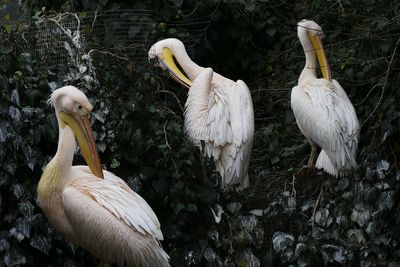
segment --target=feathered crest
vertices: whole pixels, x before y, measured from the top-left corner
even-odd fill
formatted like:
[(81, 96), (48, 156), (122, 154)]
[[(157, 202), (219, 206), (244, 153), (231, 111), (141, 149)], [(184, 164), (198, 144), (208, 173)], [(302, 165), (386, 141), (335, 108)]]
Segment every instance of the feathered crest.
[(54, 107), (54, 101), (52, 97), (53, 93), (52, 93), (47, 101), (47, 104), (51, 106), (52, 107)]
[(55, 90), (54, 90), (51, 94), (48, 100), (47, 99), (47, 104), (54, 108), (55, 102), (55, 101), (60, 93), (59, 90), (59, 89)]
[(91, 111), (92, 107), (88, 99), (84, 93), (77, 88), (73, 86), (68, 85), (57, 89), (52, 93), (47, 101), (47, 103), (53, 107), (55, 107), (56, 102), (59, 98), (63, 96), (67, 96), (74, 102), (78, 102), (89, 111)]

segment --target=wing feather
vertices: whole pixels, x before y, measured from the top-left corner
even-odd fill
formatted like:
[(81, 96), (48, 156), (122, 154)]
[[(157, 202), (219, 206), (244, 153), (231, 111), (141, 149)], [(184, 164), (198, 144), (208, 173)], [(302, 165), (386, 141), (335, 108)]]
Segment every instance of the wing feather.
[(66, 216), (64, 220), (71, 226), (75, 237), (74, 242), (87, 250), (93, 255), (100, 258), (105, 262), (116, 263), (120, 266), (130, 266), (163, 267), (169, 266), (169, 257), (160, 245), (159, 240), (163, 240), (159, 222), (153, 211), (141, 197), (130, 189), (124, 181), (109, 172), (104, 171), (105, 179), (99, 179), (92, 174), (87, 166), (74, 166), (71, 173), (71, 177), (75, 177), (68, 182), (62, 193), (62, 211)]
[(347, 170), (356, 167), (355, 159), (357, 150), (359, 134), (359, 123), (353, 106), (346, 93), (336, 80), (332, 80), (332, 83), (324, 79), (316, 79), (304, 84), (293, 88), (291, 98), (291, 106), (300, 129), (305, 136), (322, 148), (330, 160), (336, 170), (334, 175), (340, 174), (340, 170)]
[(239, 80), (238, 82), (232, 83), (230, 87), (219, 86), (215, 84), (210, 95), (209, 110), (209, 118), (210, 136), (209, 140), (205, 140), (209, 150), (218, 150), (219, 157), (214, 157), (217, 168), (223, 179), (223, 187), (227, 185), (238, 185), (239, 190), (248, 186), (248, 169), (253, 140), (254, 134), (254, 117), (252, 101), (249, 89), (244, 82)]
[(83, 193), (87, 195), (107, 210), (118, 219), (122, 220), (125, 224), (144, 235), (148, 234), (159, 240), (163, 240), (163, 236), (160, 228), (160, 224), (153, 210), (143, 198), (132, 190), (129, 187), (124, 181), (108, 171), (104, 171), (105, 178), (103, 179), (94, 178), (87, 175), (79, 179), (73, 179), (70, 185)]
[[(223, 179), (222, 186), (229, 185), (231, 186), (239, 184), (239, 188), (244, 188), (248, 186), (248, 177), (247, 175), (254, 134), (254, 121), (253, 106), (250, 91), (244, 82), (239, 80), (236, 83), (221, 76), (213, 72), (211, 68), (206, 68), (196, 77), (189, 91), (187, 101), (185, 105), (185, 131), (192, 141), (203, 151), (206, 156), (214, 158), (216, 164), (216, 168), (220, 173)], [(212, 79), (215, 75), (218, 79)], [(204, 145), (200, 142), (203, 141)]]
[(223, 146), (227, 143), (232, 142), (233, 135), (232, 130), (230, 123), (230, 117), (228, 105), (229, 100), (227, 96), (226, 88), (217, 83), (213, 83), (213, 88), (210, 93), (209, 98), (208, 111), (208, 126), (210, 130), (210, 135), (204, 140), (208, 142), (213, 142), (215, 146)]

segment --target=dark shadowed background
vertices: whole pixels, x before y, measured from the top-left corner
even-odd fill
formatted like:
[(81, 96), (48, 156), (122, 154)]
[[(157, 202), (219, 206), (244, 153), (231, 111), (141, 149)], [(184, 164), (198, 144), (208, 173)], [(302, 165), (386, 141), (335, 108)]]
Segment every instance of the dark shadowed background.
[[(104, 0), (27, 0), (20, 6), (17, 1), (3, 0), (0, 4), (0, 172), (0, 266), (96, 266), (97, 260), (81, 249), (67, 243), (50, 226), (36, 202), (36, 187), (43, 168), (55, 153), (58, 133), (54, 110), (46, 103), (51, 91), (63, 85), (70, 84), (77, 86), (89, 96), (94, 108), (91, 119), (103, 166), (121, 177), (153, 207), (161, 223), (164, 236), (163, 247), (171, 257), (171, 266), (318, 266), (322, 265), (353, 266), (400, 266), (400, 218), (399, 207), (400, 173), (398, 169), (400, 146), (400, 67), (400, 1), (321, 1), (233, 0), (213, 1), (173, 0), (132, 2)], [(184, 136), (182, 110), (186, 97), (186, 89), (179, 86), (163, 72), (148, 64), (146, 52), (153, 42), (166, 37), (180, 38), (186, 45), (194, 61), (234, 80), (243, 79), (251, 90), (254, 101), (256, 133), (250, 168), (251, 187), (242, 193), (220, 192), (212, 162), (201, 157), (200, 152), (189, 143)], [(359, 167), (352, 176), (336, 179), (321, 175), (300, 181), (292, 180), (292, 174), (308, 160), (309, 145), (298, 129), (290, 107), (290, 93), (305, 63), (303, 51), (297, 36), (296, 23), (305, 18), (312, 19), (321, 25), (325, 34), (324, 43), (334, 78), (340, 82), (354, 105), (361, 125), (358, 159)], [(83, 164), (83, 158), (77, 152), (74, 163)], [(215, 215), (223, 211), (218, 224)]]

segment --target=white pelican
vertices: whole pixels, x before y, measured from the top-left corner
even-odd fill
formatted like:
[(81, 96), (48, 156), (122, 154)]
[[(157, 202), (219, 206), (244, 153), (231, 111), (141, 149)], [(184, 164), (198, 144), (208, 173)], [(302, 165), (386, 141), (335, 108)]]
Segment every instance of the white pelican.
[[(357, 166), (356, 162), (356, 158), (359, 136), (359, 123), (353, 106), (346, 93), (337, 81), (331, 78), (330, 70), (321, 39), (323, 35), (321, 27), (313, 21), (309, 20), (303, 20), (298, 23), (298, 35), (304, 50), (306, 59), (306, 63), (298, 81), (298, 85), (293, 88), (291, 94), (291, 106), (300, 130), (306, 137), (311, 145), (311, 154), (307, 166), (310, 170), (316, 168), (323, 169), (330, 174), (337, 177), (348, 173)], [(323, 78), (317, 78), (316, 71), (316, 56), (318, 59)], [(316, 161), (317, 146), (321, 147), (321, 151)]]
[[(167, 70), (174, 79), (189, 89), (188, 96), (185, 106), (185, 130), (190, 139), (203, 151), (205, 155), (214, 159), (216, 167), (222, 178), (221, 188), (225, 189), (234, 187), (239, 191), (249, 186), (248, 169), (254, 134), (254, 119), (252, 99), (248, 88), (242, 80), (235, 82), (216, 73), (210, 68), (203, 68), (192, 61), (189, 57), (181, 40), (171, 38), (160, 41), (154, 44), (149, 51), (149, 59), (156, 59), (160, 67)], [(173, 57), (174, 57), (188, 77), (181, 72), (175, 63)]]
[[(57, 152), (54, 157), (45, 168), (37, 188), (38, 198), (41, 207), (54, 228), (70, 241), (84, 248), (101, 260), (100, 265), (104, 267), (116, 263), (120, 266), (132, 266), (161, 267), (170, 266), (168, 262), (169, 257), (160, 246), (159, 241), (163, 239), (159, 221), (150, 206), (121, 179), (108, 171), (103, 171), (100, 162), (95, 145), (88, 117), (92, 107), (87, 98), (83, 93), (73, 86), (67, 86), (56, 90), (52, 93), (50, 101), (54, 106), (59, 127), (59, 139)], [(73, 157), (76, 149), (75, 137), (88, 166), (72, 166)]]

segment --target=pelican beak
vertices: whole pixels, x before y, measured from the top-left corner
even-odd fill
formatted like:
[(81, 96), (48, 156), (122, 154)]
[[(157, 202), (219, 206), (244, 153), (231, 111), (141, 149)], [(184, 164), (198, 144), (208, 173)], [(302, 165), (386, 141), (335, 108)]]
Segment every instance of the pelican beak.
[(325, 79), (330, 81), (331, 79), (331, 75), (329, 66), (324, 48), (322, 43), (321, 38), (319, 35), (315, 35), (309, 34), (309, 38), (312, 45), (316, 54), (320, 67), (322, 74)]
[(82, 153), (83, 156), (86, 162), (93, 174), (100, 178), (104, 178), (103, 172), (99, 157), (94, 140), (93, 134), (91, 129), (89, 120), (88, 115), (70, 114), (64, 112), (60, 112), (60, 117), (62, 121), (72, 129)]
[(168, 70), (172, 78), (182, 85), (188, 88), (188, 89), (192, 86), (192, 81), (184, 75), (181, 71), (176, 65), (174, 61), (172, 51), (168, 48), (163, 48), (162, 57), (160, 61), (161, 65)]

